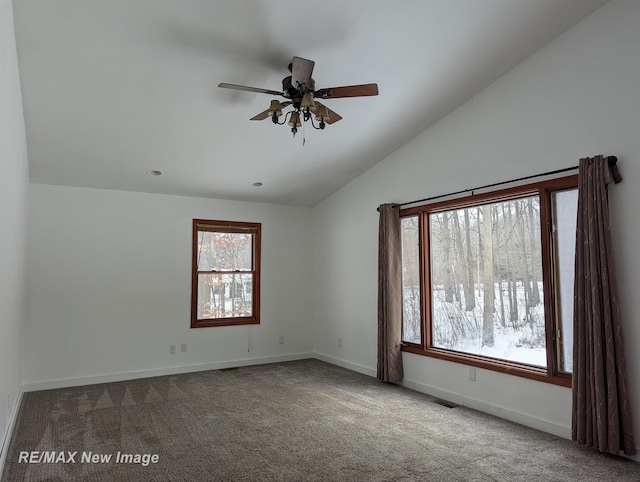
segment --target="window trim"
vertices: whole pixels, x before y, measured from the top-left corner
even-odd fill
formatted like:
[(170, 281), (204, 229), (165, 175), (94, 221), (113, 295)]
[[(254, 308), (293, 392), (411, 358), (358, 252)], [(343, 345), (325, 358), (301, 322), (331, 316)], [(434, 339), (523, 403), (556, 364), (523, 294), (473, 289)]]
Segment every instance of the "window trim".
[[(228, 326), (260, 324), (260, 289), (261, 267), (261, 223), (249, 222), (228, 221), (197, 219), (193, 219), (192, 228), (192, 259), (191, 276), (192, 280), (191, 293), (191, 328), (198, 328), (220, 326)], [(199, 226), (212, 226), (207, 231), (216, 231), (216, 227), (221, 228), (220, 232), (246, 233), (250, 231), (253, 237), (252, 256), (252, 271), (243, 271), (243, 273), (253, 273), (252, 290), (252, 316), (210, 319), (197, 319), (198, 290), (198, 234), (203, 231)]]
[[(418, 215), (421, 311), (421, 344), (403, 342), (402, 351), (535, 380), (565, 387), (571, 387), (572, 374), (559, 371), (559, 343), (556, 342), (555, 335), (559, 322), (557, 299), (557, 290), (558, 276), (556, 266), (552, 225), (553, 217), (551, 202), (551, 193), (578, 187), (578, 174), (514, 187), (406, 208), (400, 210), (400, 218)], [(432, 346), (430, 324), (431, 302), (431, 284), (429, 264), (430, 242), (428, 220), (429, 214), (452, 210), (478, 206), (483, 204), (513, 200), (532, 195), (540, 195), (540, 226), (544, 296), (545, 330), (547, 361), (547, 368), (539, 368), (530, 365), (473, 354), (456, 352)]]

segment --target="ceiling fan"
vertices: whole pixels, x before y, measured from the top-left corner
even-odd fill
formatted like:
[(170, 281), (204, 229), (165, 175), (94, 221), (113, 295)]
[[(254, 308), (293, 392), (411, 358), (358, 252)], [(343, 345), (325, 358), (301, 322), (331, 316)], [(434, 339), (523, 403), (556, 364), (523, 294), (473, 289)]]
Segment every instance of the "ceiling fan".
[[(290, 76), (285, 77), (282, 82), (282, 91), (272, 90), (227, 83), (220, 83), (218, 87), (237, 90), (281, 96), (289, 100), (282, 102), (272, 100), (269, 108), (251, 118), (250, 120), (263, 120), (270, 117), (274, 124), (284, 124), (287, 120), (295, 137), (298, 127), (302, 126), (301, 117), (303, 121), (311, 121), (312, 126), (316, 129), (324, 129), (327, 124), (332, 124), (342, 119), (341, 116), (314, 99), (326, 99), (350, 97), (373, 96), (378, 95), (378, 87), (376, 83), (315, 89), (315, 82), (312, 76), (315, 61), (294, 56), (292, 61), (289, 65)], [(278, 119), (282, 116), (282, 109), (290, 105), (294, 106), (292, 110), (285, 115), (281, 123)], [(319, 125), (314, 124), (313, 116)]]

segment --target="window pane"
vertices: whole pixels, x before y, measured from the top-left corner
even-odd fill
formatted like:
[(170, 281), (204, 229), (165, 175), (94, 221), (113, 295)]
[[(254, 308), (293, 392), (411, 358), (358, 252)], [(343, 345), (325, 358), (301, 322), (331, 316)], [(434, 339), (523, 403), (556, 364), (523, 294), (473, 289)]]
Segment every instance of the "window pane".
[(440, 348), (485, 356), (542, 367), (547, 366), (543, 291), (539, 196), (429, 214), (430, 233), (431, 312), (432, 346)]
[(252, 271), (252, 234), (242, 233), (220, 232), (210, 232), (200, 231), (198, 234), (199, 238), (198, 271), (208, 271), (212, 270), (221, 271)]
[(253, 275), (249, 273), (211, 274), (205, 273), (198, 274), (198, 294), (197, 319), (209, 319), (243, 317), (252, 317), (252, 287)]
[(419, 225), (417, 216), (402, 218), (402, 257), (403, 261), (402, 272), (403, 298), (403, 341), (417, 344), (421, 343), (420, 288), (419, 245)]
[(555, 235), (555, 254), (556, 258), (558, 286), (556, 295), (558, 310), (558, 324), (560, 332), (558, 348), (559, 368), (561, 372), (571, 373), (573, 366), (573, 323), (574, 269), (575, 247), (576, 236), (578, 191), (574, 189), (554, 193), (552, 199), (554, 215)]

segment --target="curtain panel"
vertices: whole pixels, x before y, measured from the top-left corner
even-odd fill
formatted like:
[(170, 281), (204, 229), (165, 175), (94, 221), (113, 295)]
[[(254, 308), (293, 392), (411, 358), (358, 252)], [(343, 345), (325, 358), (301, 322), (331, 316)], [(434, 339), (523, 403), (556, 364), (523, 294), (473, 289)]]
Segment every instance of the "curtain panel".
[(607, 187), (614, 179), (609, 163), (601, 155), (594, 158), (580, 159), (579, 173), (574, 296), (574, 366), (572, 378), (573, 394), (572, 425), (572, 440), (605, 453), (634, 455), (636, 451), (632, 429), (632, 418), (620, 315), (610, 226)]
[(403, 379), (403, 369), (401, 348), (402, 328), (402, 265), (401, 224), (399, 214), (399, 206), (392, 204), (384, 204), (379, 207), (378, 285), (378, 344), (377, 379), (387, 382), (397, 383)]

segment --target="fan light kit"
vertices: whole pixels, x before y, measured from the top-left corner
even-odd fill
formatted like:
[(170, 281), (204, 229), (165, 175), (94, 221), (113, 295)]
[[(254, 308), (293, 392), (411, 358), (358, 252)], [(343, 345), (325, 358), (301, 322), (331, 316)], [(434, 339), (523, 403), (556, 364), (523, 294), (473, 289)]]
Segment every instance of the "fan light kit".
[[(310, 122), (314, 129), (323, 130), (327, 124), (332, 124), (342, 119), (341, 116), (314, 99), (326, 99), (350, 97), (373, 96), (378, 95), (378, 87), (375, 83), (319, 89), (315, 91), (315, 82), (312, 75), (315, 62), (298, 57), (293, 57), (293, 62), (289, 64), (290, 76), (284, 78), (282, 82), (282, 92), (278, 91), (225, 83), (220, 83), (218, 87), (281, 96), (289, 100), (282, 102), (275, 99), (271, 101), (269, 108), (253, 117), (249, 120), (263, 120), (269, 117), (274, 124), (282, 125), (286, 123), (290, 126), (294, 137), (303, 122)], [(291, 105), (294, 109), (284, 114), (283, 120), (279, 120), (283, 115), (283, 109)]]

